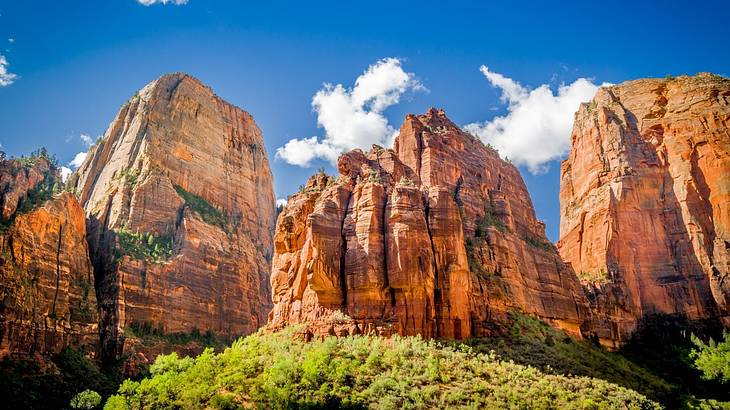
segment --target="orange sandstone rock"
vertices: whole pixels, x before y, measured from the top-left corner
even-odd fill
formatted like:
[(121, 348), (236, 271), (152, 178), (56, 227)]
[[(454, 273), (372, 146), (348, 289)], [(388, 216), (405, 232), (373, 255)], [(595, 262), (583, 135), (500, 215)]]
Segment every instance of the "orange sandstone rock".
[(465, 338), (490, 334), (494, 319), (515, 308), (541, 317), (577, 334), (588, 305), (576, 276), (564, 263), (544, 235), (544, 225), (536, 219), (529, 195), (516, 167), (500, 159), (497, 153), (449, 121), (442, 111), (433, 109), (423, 116), (408, 115), (392, 151), (375, 146), (368, 154), (356, 149), (339, 157), (339, 178), (314, 175), (300, 193), (293, 195), (278, 220), (274, 240), (275, 246), (271, 280), (274, 308), (268, 318), (271, 330), (290, 324), (305, 323), (305, 337), (328, 334), (393, 333), (431, 337)]
[(275, 209), (271, 174), (261, 132), (249, 114), (217, 97), (211, 90), (189, 75), (169, 74), (148, 84), (123, 106), (99, 143), (93, 147), (71, 182), (76, 187), (89, 218), (89, 239), (95, 270), (100, 278), (103, 335), (106, 356), (118, 354), (121, 344), (116, 342), (130, 323), (143, 323), (166, 332), (211, 331), (220, 336), (233, 337), (250, 333), (263, 324), (271, 305), (268, 279)]
[(0, 353), (21, 352), (57, 353), (66, 347), (81, 348), (92, 354), (96, 351), (98, 342), (97, 309), (93, 274), (88, 252), (84, 211), (71, 193), (58, 194), (45, 202), (39, 192), (45, 190), (50, 194), (54, 184), (61, 183), (57, 171), (45, 158), (37, 158), (32, 165), (25, 166), (14, 160), (0, 161), (0, 176), (3, 228), (0, 238)]
[(681, 314), (693, 319), (723, 316), (728, 325), (730, 286), (730, 133), (730, 80), (708, 73), (691, 77), (638, 80), (600, 89), (591, 103), (582, 105), (576, 115), (569, 157), (561, 165), (561, 239), (558, 246), (563, 257), (583, 279), (589, 292), (593, 314), (585, 329), (598, 335), (606, 345), (625, 340), (645, 315), (656, 313)]

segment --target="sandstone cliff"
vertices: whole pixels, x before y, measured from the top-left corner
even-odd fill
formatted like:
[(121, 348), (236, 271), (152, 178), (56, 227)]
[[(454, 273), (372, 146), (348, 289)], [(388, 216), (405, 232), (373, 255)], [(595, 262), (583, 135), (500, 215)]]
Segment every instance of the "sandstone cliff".
[(0, 219), (0, 348), (0, 354), (12, 352), (58, 352), (65, 347), (83, 348), (91, 353), (95, 352), (98, 343), (97, 310), (92, 269), (88, 254), (84, 211), (71, 193), (59, 193), (60, 179), (57, 169), (42, 155), (15, 160), (0, 160), (0, 204), (2, 208)]
[(339, 157), (339, 178), (314, 175), (298, 194), (291, 196), (276, 225), (271, 282), (274, 308), (269, 317), (269, 328), (276, 329), (289, 324), (306, 323), (306, 335), (323, 334), (391, 333), (456, 338), (488, 335), (494, 325), (493, 319), (514, 308), (540, 316), (576, 334), (588, 306), (578, 280), (545, 237), (543, 224), (537, 220), (526, 188), (517, 168), (499, 158), (498, 153), (462, 131), (439, 110), (433, 109), (423, 116), (408, 115), (392, 150), (375, 146), (368, 154), (356, 149)]
[(86, 160), (71, 180), (88, 215), (89, 243), (101, 297), (103, 348), (107, 356), (118, 354), (120, 337), (126, 326), (137, 323), (165, 332), (213, 331), (217, 335), (236, 336), (252, 332), (264, 323), (271, 304), (268, 280), (275, 208), (271, 174), (261, 132), (249, 114), (217, 97), (211, 90), (189, 75), (170, 73), (148, 84), (123, 106), (101, 140), (90, 151)]
[(576, 115), (569, 157), (562, 163), (560, 202), (561, 206), (560, 253), (586, 283), (594, 317), (585, 327), (607, 343), (625, 340), (643, 316), (654, 313), (678, 313), (694, 319), (724, 316), (727, 322), (730, 297), (730, 134), (730, 80), (709, 74), (701, 74), (693, 77), (639, 80), (600, 89), (592, 102), (582, 105)]

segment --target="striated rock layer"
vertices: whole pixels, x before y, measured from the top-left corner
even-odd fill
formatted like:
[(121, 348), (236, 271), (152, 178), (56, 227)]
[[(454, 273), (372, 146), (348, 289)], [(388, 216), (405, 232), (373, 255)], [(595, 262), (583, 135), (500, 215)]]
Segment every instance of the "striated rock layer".
[(569, 157), (562, 163), (560, 200), (561, 206), (560, 253), (586, 283), (593, 311), (592, 320), (584, 326), (609, 344), (626, 339), (645, 315), (656, 313), (681, 314), (693, 319), (724, 317), (727, 325), (730, 305), (730, 137), (730, 80), (709, 74), (700, 74), (693, 77), (639, 80), (600, 89), (591, 103), (582, 105), (576, 115)]
[(543, 223), (537, 220), (526, 188), (516, 167), (500, 159), (498, 153), (459, 129), (439, 110), (433, 109), (423, 116), (408, 115), (392, 150), (375, 146), (368, 154), (356, 149), (339, 157), (339, 179), (320, 174), (312, 177), (300, 193), (291, 196), (276, 225), (271, 283), (275, 309), (269, 314), (269, 328), (277, 329), (287, 325), (305, 323), (305, 334), (395, 333), (431, 337), (465, 338), (490, 334), (494, 318), (514, 308), (539, 316), (577, 334), (588, 305), (578, 280), (545, 237)]
[(104, 348), (106, 356), (118, 355), (118, 340), (126, 326), (135, 323), (165, 332), (211, 331), (220, 336), (236, 336), (252, 332), (264, 323), (271, 305), (268, 278), (275, 208), (271, 174), (261, 132), (249, 114), (217, 97), (211, 90), (192, 77), (184, 74), (170, 74), (148, 84), (123, 106), (101, 140), (90, 151), (86, 160), (71, 180), (89, 217), (89, 240), (99, 288)]
[(0, 205), (3, 211), (0, 220), (0, 354), (19, 352), (56, 353), (66, 347), (82, 348), (94, 354), (98, 345), (97, 309), (91, 263), (88, 254), (84, 211), (71, 193), (54, 193), (60, 188), (58, 170), (44, 157), (32, 157), (22, 160), (0, 160)]

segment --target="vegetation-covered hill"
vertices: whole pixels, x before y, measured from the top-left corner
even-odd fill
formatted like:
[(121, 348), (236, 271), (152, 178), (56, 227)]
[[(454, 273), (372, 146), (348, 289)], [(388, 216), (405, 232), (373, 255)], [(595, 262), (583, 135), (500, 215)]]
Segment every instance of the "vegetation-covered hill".
[(124, 381), (117, 394), (108, 400), (105, 409), (172, 408), (317, 408), (328, 407), (351, 408), (567, 408), (579, 409), (624, 408), (634, 409), (659, 408), (657, 403), (630, 389), (595, 378), (549, 374), (535, 368), (500, 359), (494, 354), (480, 353), (467, 346), (450, 346), (414, 337), (381, 338), (377, 337), (329, 337), (323, 340), (306, 343), (294, 337), (294, 328), (274, 334), (261, 332), (239, 340), (219, 355), (210, 350), (195, 358), (180, 358), (175, 354), (159, 357), (151, 368), (152, 377), (139, 381)]

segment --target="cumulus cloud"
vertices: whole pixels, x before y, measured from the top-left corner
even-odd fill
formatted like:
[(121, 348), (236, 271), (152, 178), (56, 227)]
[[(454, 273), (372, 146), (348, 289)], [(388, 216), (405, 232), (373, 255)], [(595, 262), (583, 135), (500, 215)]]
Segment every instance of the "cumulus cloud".
[(87, 156), (87, 152), (78, 152), (69, 164), (73, 169), (75, 169), (82, 165)]
[(64, 166), (61, 167), (61, 177), (63, 182), (65, 182), (75, 169), (82, 165), (87, 156), (87, 152), (78, 152), (74, 157), (68, 164), (68, 167)]
[(156, 4), (161, 4), (165, 5), (167, 4), (182, 5), (187, 4), (189, 0), (137, 0), (137, 2), (145, 6), (148, 6)]
[(72, 173), (73, 172), (70, 168), (63, 166), (62, 165), (60, 172), (61, 172), (61, 176), (62, 182), (66, 182), (68, 178)]
[(402, 95), (409, 91), (426, 90), (413, 73), (408, 73), (403, 70), (400, 59), (394, 58), (385, 58), (372, 65), (356, 79), (354, 87), (348, 89), (340, 84), (335, 85), (327, 84), (313, 96), (312, 106), (317, 115), (317, 124), (325, 130), (324, 139), (314, 136), (309, 138), (293, 139), (277, 149), (275, 156), (291, 164), (303, 167), (308, 167), (313, 159), (320, 158), (325, 159), (335, 164), (340, 153), (356, 148), (369, 148), (372, 144), (389, 145), (397, 131), (389, 124), (383, 113), (385, 109), (398, 103)]
[(278, 198), (276, 201), (276, 205), (277, 207), (282, 206), (286, 206), (288, 202), (289, 201), (285, 198)]
[(574, 114), (581, 103), (591, 100), (600, 86), (609, 85), (605, 83), (599, 86), (585, 78), (580, 78), (570, 84), (559, 84), (556, 94), (548, 84), (544, 84), (534, 89), (530, 89), (503, 75), (489, 70), (487, 66), (481, 66), (480, 70), (491, 84), (501, 90), (501, 101), (507, 105), (507, 114), (482, 123), (467, 124), (464, 128), (498, 150), (502, 156), (508, 158), (516, 164), (526, 166), (531, 173), (538, 174), (547, 171), (549, 162), (563, 157), (570, 148), (570, 136)]
[(17, 77), (17, 75), (9, 72), (8, 67), (9, 63), (8, 63), (6, 58), (2, 55), (0, 55), (0, 87), (3, 87), (11, 85)]

